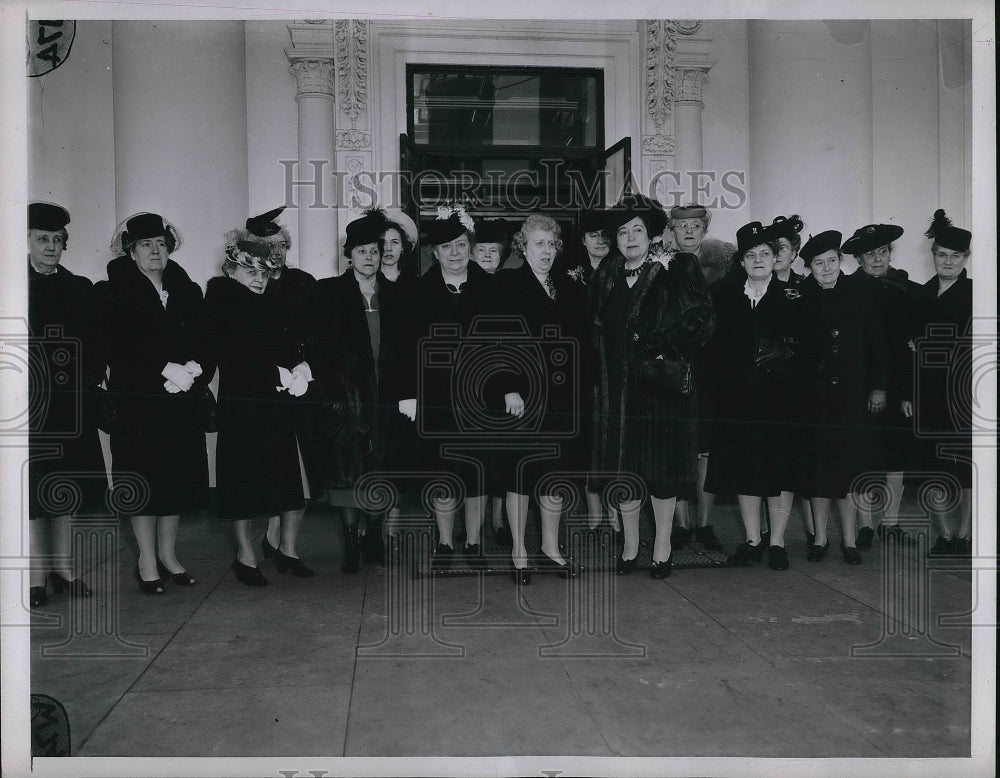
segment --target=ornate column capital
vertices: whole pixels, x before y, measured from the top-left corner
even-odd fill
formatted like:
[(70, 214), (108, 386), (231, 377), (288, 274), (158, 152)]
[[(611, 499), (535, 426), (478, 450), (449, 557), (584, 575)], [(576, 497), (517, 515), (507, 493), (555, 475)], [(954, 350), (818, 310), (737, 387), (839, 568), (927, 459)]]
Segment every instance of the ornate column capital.
[(658, 134), (671, 114), (674, 97), (674, 60), (677, 42), (676, 22), (670, 20), (646, 20), (645, 38), (646, 46), (646, 102), (647, 110), (654, 123)]
[(324, 97), (334, 100), (334, 71), (332, 59), (320, 58), (308, 56), (302, 56), (290, 57), (291, 63), (288, 71), (295, 76), (297, 89), (296, 98), (305, 97)]
[(703, 68), (681, 68), (676, 71), (675, 88), (675, 99), (677, 104), (695, 104), (703, 107), (702, 91), (704, 85), (708, 80), (708, 70)]

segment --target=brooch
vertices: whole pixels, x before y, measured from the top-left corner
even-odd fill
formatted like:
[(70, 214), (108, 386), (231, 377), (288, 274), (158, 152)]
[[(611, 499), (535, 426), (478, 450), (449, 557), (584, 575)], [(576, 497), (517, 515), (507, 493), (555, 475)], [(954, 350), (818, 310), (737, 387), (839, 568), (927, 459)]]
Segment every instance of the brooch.
[(787, 299), (793, 300), (801, 298), (801, 294), (798, 290), (791, 288), (785, 288), (785, 295)]

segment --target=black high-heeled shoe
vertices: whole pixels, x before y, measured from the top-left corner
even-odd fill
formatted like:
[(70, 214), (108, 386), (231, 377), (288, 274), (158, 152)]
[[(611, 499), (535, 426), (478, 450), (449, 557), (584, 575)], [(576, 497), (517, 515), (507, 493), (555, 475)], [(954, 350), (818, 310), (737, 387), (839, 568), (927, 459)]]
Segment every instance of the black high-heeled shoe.
[(543, 552), (535, 558), (533, 566), (537, 572), (546, 573), (554, 573), (560, 578), (564, 579), (577, 577), (578, 571), (572, 560), (566, 559), (565, 564), (560, 564)]
[(267, 586), (268, 582), (258, 567), (252, 567), (242, 564), (238, 559), (233, 562), (232, 568), (238, 581), (247, 585), (256, 587)]
[(672, 571), (672, 555), (665, 561), (660, 562), (654, 561), (652, 562), (650, 568), (650, 574), (651, 578), (658, 580), (664, 579), (670, 576)]
[(149, 581), (142, 579), (138, 566), (134, 569), (133, 574), (138, 582), (140, 591), (148, 595), (161, 595), (165, 593), (165, 589), (163, 583), (159, 578)]
[(48, 601), (45, 584), (41, 586), (34, 586), (29, 588), (29, 604), (32, 609), (44, 606)]
[(829, 541), (824, 545), (813, 544), (810, 549), (807, 555), (807, 560), (811, 562), (819, 562), (824, 560), (830, 547)]
[(78, 578), (71, 581), (67, 580), (56, 571), (50, 571), (49, 575), (49, 579), (55, 594), (68, 590), (71, 597), (78, 598), (86, 598), (91, 596), (92, 592), (83, 580)]
[(271, 545), (265, 531), (265, 534), (261, 541), (261, 546), (262, 554), (265, 559), (270, 559), (274, 557), (277, 551), (277, 547)]
[(278, 572), (283, 573), (290, 570), (294, 576), (301, 577), (310, 577), (314, 575), (314, 571), (303, 563), (301, 559), (297, 557), (291, 557), (284, 554), (278, 549), (275, 549), (275, 561)]
[(627, 560), (620, 557), (616, 560), (616, 574), (620, 576), (628, 575), (634, 571), (636, 564), (637, 557)]
[(530, 572), (526, 569), (520, 569), (514, 568), (512, 571), (512, 579), (517, 586), (526, 586), (531, 584), (531, 577)]
[(196, 579), (185, 570), (177, 573), (171, 573), (157, 557), (157, 569), (161, 579), (170, 578), (175, 584), (183, 586), (191, 586), (196, 583)]

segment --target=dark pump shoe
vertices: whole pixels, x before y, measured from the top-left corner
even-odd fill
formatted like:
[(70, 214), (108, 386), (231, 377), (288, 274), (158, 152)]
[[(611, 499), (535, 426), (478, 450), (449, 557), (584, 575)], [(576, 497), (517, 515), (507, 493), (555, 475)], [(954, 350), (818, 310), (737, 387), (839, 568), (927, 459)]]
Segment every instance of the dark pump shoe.
[(949, 538), (939, 537), (929, 552), (929, 556), (951, 556), (956, 554), (956, 540)]
[(517, 587), (530, 585), (531, 581), (531, 577), (530, 572), (526, 569), (518, 569), (516, 568), (512, 570), (512, 578)]
[(651, 578), (658, 580), (664, 579), (670, 576), (672, 571), (672, 555), (665, 561), (660, 562), (654, 561), (652, 562), (650, 568), (650, 574)]
[(439, 542), (433, 554), (431, 562), (433, 567), (437, 569), (446, 569), (452, 566), (454, 555), (454, 548)]
[(560, 578), (564, 579), (577, 577), (578, 572), (574, 563), (570, 559), (566, 559), (565, 564), (559, 564), (543, 552), (534, 560), (534, 566), (536, 571), (542, 573), (554, 573)]
[(291, 557), (284, 554), (276, 548), (275, 553), (275, 561), (278, 572), (283, 573), (290, 570), (295, 577), (310, 577), (314, 575), (314, 571), (303, 563), (301, 559), (297, 557)]
[(54, 593), (60, 593), (64, 591), (69, 591), (70, 596), (77, 598), (86, 598), (91, 596), (92, 592), (83, 580), (78, 578), (71, 581), (67, 580), (55, 571), (51, 571), (49, 577)]
[(829, 549), (829, 540), (825, 545), (821, 546), (817, 544), (813, 544), (810, 548), (806, 559), (811, 562), (819, 562), (824, 560)]
[(620, 557), (616, 560), (616, 574), (620, 576), (631, 574), (634, 570), (636, 565), (637, 557), (627, 560)]
[(874, 537), (874, 530), (870, 527), (865, 526), (860, 528), (857, 534), (856, 547), (860, 549), (868, 550), (872, 548), (872, 541)]
[(722, 545), (716, 536), (712, 525), (707, 525), (703, 527), (698, 527), (695, 531), (695, 537), (707, 550), (718, 551), (722, 549)]
[(144, 594), (151, 595), (161, 595), (165, 593), (165, 589), (162, 581), (158, 578), (151, 581), (147, 581), (141, 578), (140, 572), (138, 566), (134, 570), (133, 574), (138, 582), (139, 588)]
[(770, 568), (777, 571), (786, 570), (790, 567), (787, 553), (784, 547), (775, 545), (771, 545), (768, 550), (768, 563)]
[(761, 541), (757, 544), (752, 544), (746, 542), (738, 545), (733, 555), (729, 557), (729, 562), (730, 566), (739, 567), (747, 567), (751, 566), (751, 562), (761, 562), (766, 547)]
[(465, 544), (462, 550), (466, 563), (470, 568), (477, 569), (484, 569), (487, 565), (487, 561), (481, 552), (481, 547), (479, 543), (473, 544)]
[(161, 579), (169, 577), (175, 584), (183, 586), (193, 586), (197, 581), (186, 571), (182, 571), (178, 573), (171, 573), (159, 559), (157, 559), (157, 569)]
[(44, 606), (48, 601), (45, 584), (41, 586), (34, 586), (29, 588), (29, 604), (32, 609)]
[(670, 536), (671, 546), (675, 549), (682, 549), (690, 543), (694, 530), (689, 527), (675, 527), (672, 531)]
[(232, 567), (236, 576), (237, 580), (249, 586), (257, 587), (266, 586), (268, 582), (258, 567), (252, 567), (245, 565), (237, 560), (234, 560)]
[(841, 545), (842, 552), (846, 563), (852, 565), (857, 565), (862, 564), (863, 559), (857, 547), (846, 547)]

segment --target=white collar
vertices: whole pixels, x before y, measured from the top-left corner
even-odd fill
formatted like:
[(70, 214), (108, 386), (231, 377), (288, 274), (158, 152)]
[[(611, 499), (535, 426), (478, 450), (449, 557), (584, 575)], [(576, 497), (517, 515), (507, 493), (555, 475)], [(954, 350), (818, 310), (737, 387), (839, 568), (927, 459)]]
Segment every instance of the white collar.
[(771, 276), (769, 276), (763, 289), (759, 291), (759, 292), (752, 287), (749, 278), (745, 282), (743, 290), (744, 295), (755, 305), (766, 293), (769, 287)]

